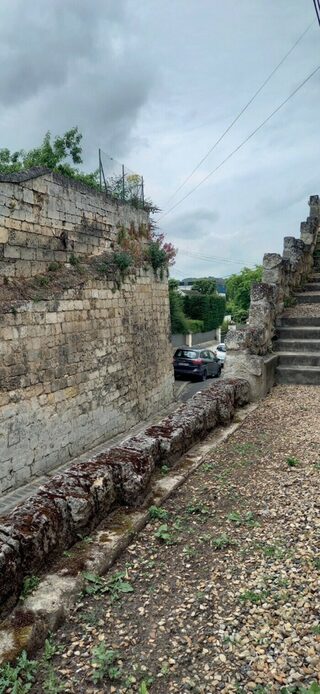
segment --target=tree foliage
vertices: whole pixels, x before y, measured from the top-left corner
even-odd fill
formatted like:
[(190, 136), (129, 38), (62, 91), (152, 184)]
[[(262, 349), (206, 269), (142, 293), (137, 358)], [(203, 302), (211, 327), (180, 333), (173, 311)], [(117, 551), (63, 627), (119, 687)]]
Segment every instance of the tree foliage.
[(5, 173), (14, 173), (36, 167), (46, 167), (57, 173), (73, 178), (94, 188), (99, 188), (99, 179), (98, 170), (89, 174), (80, 171), (76, 166), (82, 163), (82, 147), (81, 145), (82, 135), (76, 126), (67, 131), (61, 136), (56, 136), (53, 140), (50, 132), (47, 132), (40, 146), (29, 150), (20, 150), (12, 153), (6, 148), (0, 149), (0, 172)]
[(197, 292), (202, 294), (209, 295), (216, 294), (216, 282), (214, 278), (200, 278), (196, 280), (195, 280), (192, 286), (192, 292)]
[(252, 284), (256, 282), (260, 282), (262, 277), (262, 266), (255, 266), (255, 269), (243, 268), (240, 273), (231, 275), (226, 281), (227, 295), (227, 312), (231, 314), (233, 320), (237, 323), (245, 322), (248, 317), (248, 313), (250, 304), (250, 293)]

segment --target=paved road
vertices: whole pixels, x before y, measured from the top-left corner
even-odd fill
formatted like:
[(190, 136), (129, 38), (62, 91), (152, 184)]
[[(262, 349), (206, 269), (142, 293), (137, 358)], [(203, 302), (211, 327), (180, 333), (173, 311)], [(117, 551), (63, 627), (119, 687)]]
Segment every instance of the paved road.
[[(214, 382), (218, 382), (219, 378), (210, 378), (203, 382), (202, 381), (198, 382), (177, 380), (175, 383), (176, 393), (176, 399), (180, 402), (185, 402), (193, 396), (197, 392), (205, 389), (212, 385)], [(221, 377), (223, 377), (223, 370)]]

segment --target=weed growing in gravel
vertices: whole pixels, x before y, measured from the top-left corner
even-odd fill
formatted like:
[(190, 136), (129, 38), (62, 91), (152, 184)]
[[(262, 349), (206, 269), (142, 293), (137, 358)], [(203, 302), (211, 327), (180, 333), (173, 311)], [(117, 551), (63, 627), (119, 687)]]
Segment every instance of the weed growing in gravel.
[(314, 558), (313, 561), (314, 567), (318, 570), (320, 570), (320, 557), (318, 558)]
[(315, 682), (309, 687), (306, 687), (298, 685), (295, 686), (295, 685), (287, 687), (281, 688), (280, 693), (281, 694), (320, 694), (320, 685)]
[(300, 461), (297, 458), (293, 457), (288, 457), (286, 461), (288, 466), (291, 467), (296, 467), (300, 465)]
[(258, 543), (257, 547), (263, 552), (264, 556), (271, 558), (278, 559), (280, 559), (284, 557), (286, 553), (286, 550), (280, 545), (267, 545), (260, 543)]
[(166, 476), (169, 472), (170, 471), (170, 467), (169, 466), (164, 464), (164, 465), (161, 466), (160, 471), (162, 476)]
[(258, 604), (265, 601), (265, 599), (269, 596), (270, 592), (266, 590), (259, 592), (248, 590), (241, 594), (240, 593), (239, 599), (243, 602), (250, 602), (254, 604)]
[(164, 509), (160, 507), (155, 506), (151, 506), (149, 509), (149, 517), (152, 519), (157, 519), (164, 520), (168, 519), (169, 515), (169, 512)]
[(255, 453), (257, 449), (257, 445), (253, 443), (249, 442), (242, 444), (235, 444), (233, 447), (235, 451), (241, 455), (246, 455), (249, 453)]
[(139, 694), (149, 694), (149, 690), (146, 682), (144, 681), (142, 681), (139, 687)]
[(226, 533), (222, 533), (221, 535), (216, 538), (215, 537), (212, 541), (212, 546), (217, 550), (224, 549), (233, 544), (235, 543), (228, 537)]
[(234, 523), (239, 526), (242, 525), (246, 525), (249, 527), (254, 527), (260, 524), (256, 521), (253, 513), (251, 512), (247, 512), (244, 517), (237, 511), (235, 511), (228, 514), (227, 518), (229, 521)]
[(185, 554), (188, 558), (196, 555), (197, 554), (197, 550), (194, 548), (187, 545), (186, 545), (183, 550), (183, 554)]
[(58, 646), (53, 640), (51, 634), (45, 641), (43, 659), (48, 662), (49, 661), (57, 654), (61, 652), (63, 648)]
[(214, 469), (214, 465), (211, 463), (203, 463), (203, 465), (201, 467), (202, 470), (206, 472)]
[(0, 692), (10, 692), (13, 694), (27, 694), (30, 690), (34, 681), (37, 668), (37, 663), (28, 659), (28, 657), (25, 651), (23, 651), (14, 665), (7, 663), (0, 667)]
[(90, 595), (109, 593), (112, 600), (120, 600), (121, 594), (130, 593), (134, 590), (131, 584), (127, 581), (122, 579), (127, 578), (127, 574), (124, 572), (117, 572), (107, 581), (106, 581), (98, 575), (91, 572), (84, 572), (83, 576), (89, 584), (84, 587), (84, 593)]
[(168, 525), (166, 524), (162, 524), (155, 533), (155, 537), (164, 543), (169, 545), (174, 544), (174, 541), (172, 533), (171, 533)]
[(43, 684), (43, 688), (44, 694), (58, 694), (64, 690), (65, 686), (59, 681), (52, 665), (47, 663), (47, 670), (45, 678)]
[(186, 509), (186, 513), (189, 514), (209, 515), (210, 511), (206, 505), (204, 503), (200, 502), (195, 502), (192, 504), (188, 505)]
[(312, 627), (312, 633), (316, 635), (320, 635), (320, 625), (319, 625)]
[(21, 599), (23, 600), (27, 598), (30, 594), (34, 592), (39, 585), (40, 583), (40, 578), (36, 576), (32, 575), (33, 576), (28, 576), (24, 578), (21, 594)]
[(107, 650), (104, 643), (101, 643), (93, 649), (93, 657), (91, 663), (95, 670), (92, 677), (94, 684), (103, 681), (107, 676), (110, 681), (118, 680), (121, 676), (121, 669), (114, 664), (119, 658), (119, 654), (113, 650)]
[(93, 626), (97, 625), (100, 619), (100, 617), (97, 611), (89, 611), (81, 613), (81, 621), (85, 624), (90, 625), (88, 626)]

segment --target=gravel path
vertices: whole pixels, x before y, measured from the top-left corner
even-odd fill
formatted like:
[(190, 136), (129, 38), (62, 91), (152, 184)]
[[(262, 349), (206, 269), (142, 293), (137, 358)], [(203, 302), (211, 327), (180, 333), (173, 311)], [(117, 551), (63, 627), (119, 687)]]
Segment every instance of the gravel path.
[(140, 534), (104, 579), (88, 576), (88, 594), (79, 597), (79, 602), (70, 619), (47, 646), (43, 658), (39, 653), (36, 680), (30, 691), (34, 694), (59, 692), (83, 694), (121, 693), (162, 694), (189, 692), (200, 693), (271, 694), (275, 692), (320, 692), (320, 626), (320, 388), (308, 386), (278, 386), (245, 421), (240, 429), (210, 454), (199, 469), (165, 506)]

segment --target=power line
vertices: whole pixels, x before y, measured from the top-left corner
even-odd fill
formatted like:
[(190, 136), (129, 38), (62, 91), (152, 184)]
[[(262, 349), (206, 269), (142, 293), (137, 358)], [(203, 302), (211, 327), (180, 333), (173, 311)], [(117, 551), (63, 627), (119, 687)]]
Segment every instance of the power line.
[(245, 265), (244, 261), (234, 260), (218, 256), (208, 256), (204, 254), (200, 254), (192, 252), (186, 251), (178, 251), (183, 255), (187, 255), (187, 256), (210, 262), (222, 261), (223, 262), (240, 264), (241, 265)]
[(193, 188), (176, 203), (159, 217), (158, 221), (159, 221), (166, 216), (177, 207), (194, 192), (215, 173), (230, 159), (258, 132), (268, 123), (275, 114), (279, 112), (300, 89), (320, 70), (320, 65), (318, 65), (289, 95), (277, 108), (273, 110), (271, 114), (258, 126), (231, 152), (210, 172)]
[[(268, 83), (300, 42), (304, 37), (314, 23), (314, 19), (299, 37), (277, 65), (246, 104), (240, 111), (223, 133), (219, 137), (190, 173), (181, 184), (168, 199), (168, 204), (175, 196), (186, 184), (218, 145), (241, 117)], [(318, 0), (314, 0), (315, 4)]]
[(313, 0), (314, 5), (317, 17), (320, 26), (320, 4), (319, 0)]

